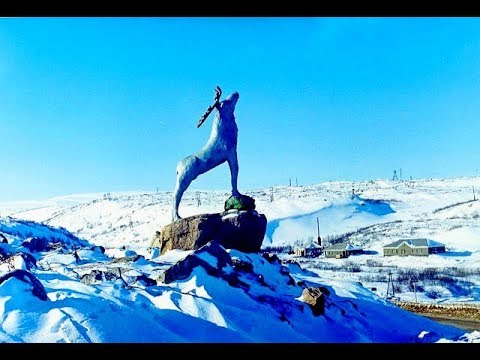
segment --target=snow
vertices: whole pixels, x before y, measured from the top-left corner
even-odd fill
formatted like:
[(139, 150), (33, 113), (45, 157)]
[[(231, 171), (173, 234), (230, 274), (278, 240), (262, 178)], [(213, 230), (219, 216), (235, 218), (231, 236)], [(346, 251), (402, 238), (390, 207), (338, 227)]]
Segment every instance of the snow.
[[(270, 202), (270, 190), (254, 190), (245, 193), (255, 198), (258, 212), (266, 215), (268, 222), (264, 245), (315, 246), (318, 217), (323, 246), (332, 238), (345, 235), (352, 248), (363, 248), (367, 253), (343, 259), (302, 259), (286, 254), (278, 254), (282, 260), (296, 259), (304, 269), (291, 264), (287, 267), (295, 281), (302, 281), (311, 286), (323, 286), (331, 291), (331, 305), (326, 310), (326, 316), (316, 318), (303, 307), (300, 287), (286, 284), (286, 278), (274, 264), (270, 264), (258, 255), (229, 250), (230, 256), (252, 264), (255, 274), (262, 274), (264, 285), (250, 274), (242, 275), (242, 280), (250, 284), (249, 290), (233, 287), (223, 280), (208, 274), (199, 266), (186, 280), (146, 287), (134, 279), (141, 275), (154, 279), (169, 266), (193, 252), (174, 250), (160, 256), (160, 251), (148, 248), (154, 232), (170, 221), (171, 192), (139, 192), (72, 195), (40, 201), (0, 203), (0, 232), (6, 236), (9, 244), (0, 244), (0, 249), (12, 253), (26, 250), (21, 244), (29, 237), (43, 237), (64, 244), (62, 249), (31, 253), (37, 260), (37, 268), (30, 269), (46, 289), (49, 301), (42, 301), (31, 294), (31, 285), (13, 278), (0, 284), (0, 341), (11, 342), (473, 342), (480, 340), (480, 332), (468, 333), (401, 310), (385, 300), (386, 282), (380, 279), (391, 268), (397, 275), (401, 270), (474, 271), (467, 277), (458, 277), (456, 285), (419, 283), (426, 290), (415, 294), (420, 302), (480, 302), (480, 272), (475, 273), (480, 267), (480, 201), (471, 202), (471, 187), (480, 188), (480, 177), (448, 179), (427, 179), (399, 182), (380, 180), (357, 182), (337, 181), (298, 187), (274, 186), (274, 201)], [(423, 257), (382, 257), (384, 245), (404, 238), (424, 238), (445, 244), (447, 252)], [(186, 216), (209, 212), (221, 212), (228, 193), (224, 191), (201, 191), (202, 205), (197, 207), (196, 192), (186, 191), (179, 213)], [(83, 284), (79, 278), (93, 270), (110, 271), (120, 268), (124, 280), (102, 280), (90, 285)], [(0, 264), (0, 276), (14, 268), (27, 269), (24, 259), (17, 254), (11, 263)], [(398, 295), (402, 300), (413, 300), (414, 293), (405, 287)], [(204, 252), (203, 259), (213, 266), (219, 266), (216, 258)], [(359, 272), (348, 271), (355, 265), (361, 268)], [(75, 249), (81, 260), (77, 263), (73, 254)], [(93, 247), (104, 246), (105, 254)], [(340, 309), (345, 309), (347, 316), (342, 315)], [(353, 187), (357, 195), (350, 196)], [(435, 292), (438, 298), (428, 297)]]
[(427, 239), (427, 243), (429, 247), (442, 247), (445, 245), (441, 243), (430, 239)]
[(358, 246), (355, 246), (351, 244), (346, 244), (348, 245), (344, 248), (347, 250), (362, 250), (362, 248)]

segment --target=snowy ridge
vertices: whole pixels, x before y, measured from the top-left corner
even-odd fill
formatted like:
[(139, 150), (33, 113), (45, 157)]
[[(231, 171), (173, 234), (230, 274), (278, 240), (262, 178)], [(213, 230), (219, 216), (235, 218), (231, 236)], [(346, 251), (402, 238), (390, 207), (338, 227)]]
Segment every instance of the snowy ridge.
[[(473, 186), (480, 188), (480, 178), (467, 178), (420, 180), (398, 182), (381, 180), (357, 182), (338, 181), (298, 187), (276, 186), (273, 191), (274, 201), (270, 201), (270, 189), (249, 191), (244, 192), (255, 198), (258, 211), (266, 215), (269, 222), (265, 244), (287, 244), (316, 234), (316, 217), (320, 217), (320, 229), (322, 236), (337, 235), (375, 224), (397, 220), (418, 222), (459, 218), (463, 212), (474, 219), (480, 215), (479, 201), (434, 213), (435, 209), (470, 200)], [(76, 235), (102, 246), (117, 246), (127, 243), (133, 246), (145, 246), (150, 242), (153, 231), (170, 222), (171, 210), (171, 192), (130, 192), (122, 193), (77, 195), (55, 198), (32, 204), (0, 203), (0, 215), (43, 222), (51, 225), (64, 227)], [(230, 195), (224, 191), (192, 191), (185, 192), (180, 209), (183, 217), (202, 213), (223, 211), (224, 200)], [(360, 198), (351, 199), (352, 187)], [(369, 203), (361, 205), (362, 199), (372, 199)], [(373, 203), (377, 200), (383, 201), (384, 205)], [(198, 206), (197, 195), (202, 202)]]
[(0, 233), (11, 237), (12, 238), (17, 238), (26, 239), (34, 237), (47, 239), (60, 242), (68, 246), (86, 246), (88, 242), (80, 239), (62, 227), (54, 227), (32, 221), (9, 218), (4, 219), (0, 218)]
[[(151, 342), (219, 341), (334, 342), (391, 342), (478, 341), (478, 335), (442, 325), (396, 308), (384, 300), (387, 291), (386, 272), (391, 270), (406, 282), (398, 284), (402, 291), (396, 294), (401, 300), (412, 301), (414, 295), (407, 283), (412, 270), (420, 280), (415, 296), (422, 302), (480, 302), (480, 201), (471, 201), (473, 186), (480, 189), (480, 178), (429, 179), (399, 182), (381, 180), (358, 182), (330, 182), (300, 187), (274, 186), (272, 203), (269, 189), (244, 192), (255, 198), (258, 212), (266, 214), (268, 221), (264, 246), (307, 245), (316, 237), (318, 216), (322, 241), (333, 239), (348, 241), (352, 247), (361, 246), (367, 253), (345, 259), (301, 259), (285, 253), (278, 256), (288, 266), (294, 281), (329, 288), (331, 304), (324, 317), (316, 318), (299, 309), (301, 288), (275, 281), (279, 269), (265, 262), (260, 255), (229, 254), (251, 264), (268, 286), (256, 284), (256, 278), (250, 278), (253, 288), (249, 295), (198, 268), (186, 279), (166, 284), (151, 285), (162, 272), (190, 252), (170, 251), (161, 256), (147, 247), (155, 230), (170, 222), (171, 192), (138, 192), (69, 196), (30, 204), (6, 203), (0, 205), (0, 232), (5, 234), (8, 244), (0, 244), (1, 255), (30, 251), (21, 245), (26, 239), (37, 236), (66, 244), (59, 248), (32, 253), (38, 265), (29, 269), (45, 287), (50, 301), (44, 302), (29, 294), (29, 285), (17, 279), (10, 279), (0, 284), (0, 341), (53, 342)], [(425, 238), (445, 244), (448, 252), (421, 258), (382, 256), (382, 247), (397, 239)], [(186, 193), (180, 209), (181, 216), (221, 211), (228, 193), (223, 191), (192, 191)], [(0, 266), (0, 276), (16, 267), (24, 268), (26, 264), (17, 258)], [(278, 311), (284, 307), (295, 309), (289, 314)], [(303, 269), (288, 263), (294, 259), (299, 261)], [(459, 277), (447, 282), (443, 280), (447, 274)], [(349, 322), (337, 307), (347, 310)], [(215, 259), (206, 257), (205, 262), (216, 264)], [(104, 253), (93, 245), (105, 246)]]
[[(410, 342), (463, 341), (472, 335), (455, 328), (439, 324), (395, 307), (353, 281), (340, 281), (321, 277), (292, 263), (285, 266), (277, 262), (271, 263), (258, 254), (247, 254), (234, 250), (226, 251), (228, 257), (241, 266), (240, 270), (229, 267), (223, 270), (227, 273), (237, 272), (239, 285), (230, 284), (225, 278), (209, 275), (202, 266), (195, 267), (187, 278), (166, 284), (151, 282), (161, 271), (192, 252), (171, 251), (161, 257), (153, 253), (136, 254), (130, 250), (117, 250), (116, 259), (104, 254), (98, 248), (80, 247), (75, 251), (81, 260), (76, 261), (73, 252), (64, 248), (34, 254), (38, 258), (37, 265), (30, 270), (44, 286), (48, 299), (43, 301), (33, 295), (29, 282), (11, 278), (0, 283), (0, 341), (9, 342), (277, 342)], [(328, 294), (325, 316), (314, 317), (309, 307), (301, 301), (301, 282), (309, 286), (323, 286)], [(9, 238), (8, 249), (3, 243), (1, 247), (11, 253), (21, 249), (22, 237)], [(212, 267), (219, 266), (219, 260), (213, 256), (202, 257)], [(110, 275), (84, 280), (95, 271)]]

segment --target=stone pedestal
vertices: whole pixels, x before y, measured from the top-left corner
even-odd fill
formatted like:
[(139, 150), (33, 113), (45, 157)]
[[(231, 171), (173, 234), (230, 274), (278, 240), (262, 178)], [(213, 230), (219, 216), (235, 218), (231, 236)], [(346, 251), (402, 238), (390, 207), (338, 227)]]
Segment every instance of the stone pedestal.
[(231, 210), (220, 213), (198, 215), (178, 220), (165, 226), (159, 231), (155, 233), (150, 246), (161, 248), (161, 255), (170, 249), (191, 250), (196, 250), (213, 240), (218, 241), (224, 248), (231, 249), (236, 249), (245, 252), (259, 252), (265, 234), (267, 222), (265, 215), (261, 214), (254, 210), (241, 210), (231, 209)]

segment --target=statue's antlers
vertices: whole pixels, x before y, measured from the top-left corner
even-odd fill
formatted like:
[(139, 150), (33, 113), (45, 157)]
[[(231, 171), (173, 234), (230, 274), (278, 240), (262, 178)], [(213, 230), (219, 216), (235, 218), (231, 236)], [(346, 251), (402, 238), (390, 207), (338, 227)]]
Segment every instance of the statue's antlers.
[(215, 95), (214, 102), (213, 104), (209, 106), (204, 114), (200, 119), (198, 123), (197, 128), (199, 128), (207, 118), (214, 108), (216, 108), (219, 103), (219, 100), (221, 96), (222, 92), (221, 88), (218, 86), (213, 90), (215, 91)]

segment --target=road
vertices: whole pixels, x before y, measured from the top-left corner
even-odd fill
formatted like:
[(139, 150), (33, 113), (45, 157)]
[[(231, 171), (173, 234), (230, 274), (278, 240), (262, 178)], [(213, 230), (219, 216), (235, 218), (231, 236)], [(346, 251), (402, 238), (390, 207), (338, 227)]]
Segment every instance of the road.
[(459, 318), (450, 317), (427, 314), (421, 314), (421, 315), (429, 318), (443, 324), (450, 325), (460, 328), (469, 332), (475, 331), (480, 331), (480, 321), (477, 321)]

